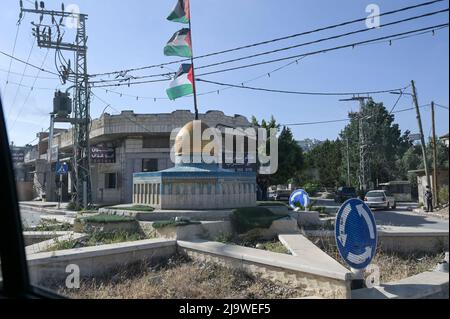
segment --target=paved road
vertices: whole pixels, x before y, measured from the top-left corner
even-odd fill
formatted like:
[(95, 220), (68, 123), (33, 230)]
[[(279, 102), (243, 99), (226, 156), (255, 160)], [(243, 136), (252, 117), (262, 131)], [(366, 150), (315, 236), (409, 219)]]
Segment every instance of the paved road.
[[(429, 228), (443, 230), (449, 230), (449, 221), (434, 217), (423, 216), (412, 212), (411, 209), (416, 207), (416, 203), (409, 202), (407, 203), (398, 203), (396, 209), (392, 210), (372, 210), (378, 225), (388, 225), (397, 226), (414, 227)], [(316, 199), (317, 201), (316, 205), (320, 206), (339, 207), (341, 204), (335, 204), (333, 200), (323, 199)]]
[(449, 221), (435, 217), (430, 217), (421, 215), (405, 210), (400, 207), (394, 210), (373, 210), (376, 221), (378, 225), (388, 225), (399, 226), (414, 227), (435, 229), (444, 230), (449, 230)]

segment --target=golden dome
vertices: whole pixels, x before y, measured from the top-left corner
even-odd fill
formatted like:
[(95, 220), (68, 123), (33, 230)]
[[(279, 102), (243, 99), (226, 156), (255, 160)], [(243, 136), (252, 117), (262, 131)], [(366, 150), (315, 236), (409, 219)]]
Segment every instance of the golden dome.
[[(201, 154), (205, 146), (214, 139), (210, 137), (207, 139), (203, 140), (202, 137), (204, 131), (210, 127), (200, 120), (193, 120), (184, 125), (178, 133), (175, 139), (175, 156), (184, 155)], [(200, 144), (198, 141), (194, 145), (194, 135), (196, 139), (202, 142)], [(189, 139), (189, 142), (186, 141)]]

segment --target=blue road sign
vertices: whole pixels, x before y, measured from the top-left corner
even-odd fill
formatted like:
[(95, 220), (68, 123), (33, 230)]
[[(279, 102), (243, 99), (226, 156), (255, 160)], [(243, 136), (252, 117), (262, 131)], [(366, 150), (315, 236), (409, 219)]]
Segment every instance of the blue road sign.
[(364, 269), (369, 265), (376, 252), (377, 240), (377, 232), (375, 219), (369, 207), (364, 202), (359, 199), (349, 199), (342, 204), (336, 216), (335, 227), (335, 237), (339, 253), (344, 260), (354, 269)]
[(68, 168), (68, 164), (65, 162), (62, 163), (58, 162), (56, 164), (56, 174), (58, 175), (62, 175), (67, 174), (69, 169)]
[(289, 201), (289, 205), (294, 209), (298, 207), (296, 204), (300, 204), (302, 207), (306, 208), (310, 203), (310, 199), (308, 194), (305, 190), (301, 189), (296, 189), (290, 196)]

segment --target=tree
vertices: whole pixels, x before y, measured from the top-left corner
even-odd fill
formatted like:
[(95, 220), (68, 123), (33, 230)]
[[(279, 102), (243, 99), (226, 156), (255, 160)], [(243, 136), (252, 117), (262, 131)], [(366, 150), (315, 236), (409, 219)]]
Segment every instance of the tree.
[[(286, 184), (292, 178), (302, 169), (304, 161), (303, 156), (303, 151), (294, 138), (291, 130), (287, 127), (283, 127), (278, 138), (278, 167), (277, 172), (271, 175), (265, 175), (257, 174), (257, 182), (263, 194), (261, 199), (266, 199), (266, 191), (269, 185)], [(270, 136), (269, 131), (272, 127), (278, 131), (280, 130), (280, 126), (272, 115), (269, 121), (262, 120), (260, 125), (256, 118), (253, 115), (251, 121), (254, 126), (263, 128), (267, 130), (267, 136)], [(270, 150), (269, 144), (267, 144), (267, 151)]]
[(283, 127), (283, 128), (278, 139), (278, 169), (276, 173), (270, 176), (271, 183), (272, 185), (283, 184), (287, 184), (289, 180), (293, 178), (296, 174), (300, 172), (304, 165), (304, 158), (302, 149), (294, 138), (291, 130), (287, 127)]
[[(342, 183), (341, 173), (342, 159), (342, 141), (338, 139), (334, 141), (327, 140), (314, 148), (305, 154), (305, 160), (308, 170), (316, 169), (318, 174), (318, 180), (307, 180), (304, 182), (315, 182), (319, 184), (319, 186), (326, 187), (335, 187)], [(303, 175), (307, 178), (306, 174)]]
[[(362, 108), (361, 113), (350, 113), (350, 123), (343, 130), (340, 134), (342, 141), (349, 140), (349, 154), (351, 177), (352, 184), (355, 185), (359, 184), (358, 177), (360, 169), (359, 164), (360, 157), (359, 152), (359, 132), (360, 118), (363, 118), (362, 122), (365, 142), (367, 173), (368, 171), (367, 181), (373, 185), (395, 179), (401, 173), (397, 166), (399, 159), (401, 159), (404, 153), (411, 145), (408, 139), (409, 132), (407, 131), (402, 135), (398, 124), (394, 123), (394, 115), (389, 113), (382, 103), (377, 103), (370, 99)], [(340, 171), (344, 173), (345, 169)]]

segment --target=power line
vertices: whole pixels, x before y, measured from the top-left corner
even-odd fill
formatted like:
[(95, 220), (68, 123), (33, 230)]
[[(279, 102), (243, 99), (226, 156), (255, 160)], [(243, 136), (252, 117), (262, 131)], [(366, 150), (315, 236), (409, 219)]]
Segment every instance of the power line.
[[(10, 54), (14, 55), (15, 53), (16, 45), (18, 37), (20, 27), (20, 23), (17, 24), (17, 25), (15, 37), (13, 46), (12, 53)], [(8, 69), (7, 74), (5, 86), (3, 91), (5, 91), (9, 80), (9, 77), (11, 70), (12, 63), (13, 59), (11, 58), (10, 60)]]
[(54, 72), (43, 68), (42, 68), (23, 60), (11, 55), (6, 53), (2, 51), (0, 51), (0, 55), (1, 54), (10, 58), (21, 63), (25, 64), (42, 72), (48, 73), (54, 75), (58, 76), (60, 75)]
[[(24, 77), (23, 76), (25, 73), (27, 69), (29, 60), (30, 60), (31, 55), (34, 48), (35, 42), (33, 41), (25, 66), (20, 79), (19, 84), (23, 84), (22, 83)], [(13, 108), (17, 99), (20, 90), (20, 86), (18, 86), (10, 109), (8, 113), (8, 117), (10, 116)]]
[(446, 24), (441, 24), (423, 28), (381, 37), (363, 41), (356, 42), (348, 44), (325, 49), (314, 51), (307, 53), (282, 58), (274, 59), (256, 63), (241, 66), (209, 72), (197, 75), (202, 76), (220, 73), (246, 68), (277, 62), (287, 60), (319, 54), (347, 48), (354, 48), (354, 47), (373, 42), (392, 38), (405, 35), (412, 34), (429, 30), (434, 30), (438, 28), (448, 27), (449, 23), (444, 23)]
[[(137, 100), (154, 100), (156, 103), (156, 100), (171, 100), (167, 97), (160, 97), (138, 96), (115, 91), (110, 89), (100, 88), (107, 93), (113, 93), (121, 97), (123, 96), (133, 98)], [(272, 70), (264, 73), (258, 76), (242, 82), (243, 83), (249, 83), (264, 77), (270, 77), (274, 73), (284, 69), (285, 68), (294, 64), (299, 64), (297, 63), (304, 58), (301, 58), (283, 65)], [(233, 87), (226, 87), (226, 88), (197, 93), (198, 96), (212, 94), (218, 94), (224, 90), (233, 89)], [(191, 97), (191, 95), (186, 95), (181, 98), (186, 98)]]
[(401, 91), (407, 88), (407, 87), (402, 88), (398, 88), (387, 90), (370, 91), (358, 92), (316, 92), (294, 91), (282, 90), (263, 88), (257, 87), (253, 87), (242, 85), (236, 85), (227, 83), (223, 83), (214, 81), (205, 80), (197, 78), (196, 80), (199, 81), (212, 84), (223, 86), (245, 89), (261, 91), (286, 94), (306, 95), (329, 96), (333, 96), (356, 95), (369, 95), (387, 93)]
[[(351, 120), (348, 118), (344, 119), (326, 120), (325, 121), (305, 122), (296, 123), (284, 124), (279, 124), (282, 126), (302, 126), (309, 125), (324, 124), (342, 122), (346, 122)], [(393, 114), (398, 113), (414, 110), (416, 109), (412, 107), (413, 108), (408, 108), (402, 109), (395, 111), (392, 112)], [(420, 106), (420, 108), (423, 108), (429, 106), (429, 104), (425, 105)]]
[(9, 81), (9, 84), (18, 86), (23, 88), (27, 88), (31, 90), (55, 90), (55, 88), (45, 87), (38, 87), (26, 85), (15, 82)]
[[(354, 48), (358, 46), (382, 40), (391, 39), (392, 41), (397, 37), (408, 35), (415, 36), (424, 34), (425, 31), (429, 31), (443, 28), (448, 27), (449, 23), (444, 23), (446, 24), (441, 24), (423, 28), (413, 30), (390, 35), (376, 38), (333, 47), (296, 55), (264, 61), (256, 63), (249, 64), (203, 73), (197, 76), (203, 76), (227, 72), (247, 68), (268, 64), (289, 60), (293, 60), (323, 53), (327, 53), (329, 52), (347, 48)], [(138, 81), (123, 83), (100, 85), (90, 86), (94, 88), (105, 87), (110, 87), (129, 86), (137, 84), (143, 84), (169, 81), (165, 79), (159, 79), (157, 80), (150, 80)], [(137, 77), (138, 80), (141, 77)]]
[[(326, 41), (333, 40), (351, 35), (371, 31), (375, 28), (368, 28), (366, 27), (361, 29), (320, 39), (278, 49), (263, 52), (238, 58), (231, 59), (210, 64), (201, 66), (196, 68), (197, 70), (216, 66), (249, 59), (261, 56), (289, 50), (296, 48), (310, 45), (320, 43)], [(129, 81), (133, 79), (140, 79), (158, 77), (165, 77), (170, 76), (174, 74), (174, 71), (169, 73), (153, 74), (151, 75), (135, 77), (130, 77), (127, 79), (122, 78), (118, 79), (107, 80), (91, 81), (91, 84), (103, 83), (120, 82), (124, 82)], [(441, 10), (432, 12), (420, 15), (399, 20), (381, 25), (379, 28), (386, 27), (422, 18), (427, 17), (441, 13), (448, 12), (449, 8)]]
[[(47, 80), (51, 80), (58, 79), (60, 78), (54, 77), (45, 77), (39, 76), (38, 79)], [(36, 78), (36, 76), (34, 75), (28, 74), (24, 74), (23, 77), (28, 78)], [(9, 74), (16, 75), (22, 75), (21, 73), (13, 71), (9, 71)], [(0, 72), (2, 72), (7, 73), (8, 71), (9, 70), (1, 69), (0, 67)]]
[(444, 109), (449, 110), (449, 107), (447, 106), (442, 105), (435, 103), (434, 102), (435, 105)]
[[(277, 49), (256, 54), (246, 56), (242, 57), (205, 65), (197, 68), (200, 69), (207, 68), (239, 61), (266, 55), (284, 51), (289, 50), (296, 48), (319, 43), (322, 42), (336, 39), (347, 36), (366, 32), (371, 31), (375, 28), (366, 28), (361, 29), (345, 33), (323, 38), (317, 40), (306, 42), (299, 44)], [(377, 29), (394, 25), (418, 19), (431, 16), (449, 11), (449, 8), (437, 11), (416, 16), (383, 24)]]
[[(211, 53), (194, 57), (194, 59), (199, 59), (240, 50), (271, 43), (292, 38), (310, 34), (344, 26), (360, 22), (366, 21), (368, 17), (364, 17), (353, 20), (347, 21), (332, 25), (322, 27), (315, 29), (278, 38), (273, 39), (251, 44)], [(116, 71), (93, 74), (89, 75), (91, 77), (106, 75), (110, 75), (135, 71), (159, 67), (167, 65), (176, 64), (188, 61), (191, 59), (181, 59), (181, 60), (158, 64), (140, 67), (132, 68)], [(390, 15), (397, 13), (414, 9), (421, 7), (428, 6), (445, 0), (435, 0), (419, 4), (405, 7), (391, 11), (379, 14), (373, 17), (380, 17)]]
[[(35, 78), (33, 82), (32, 88), (30, 90), (18, 112), (14, 120), (10, 129), (11, 130), (13, 129), (17, 120), (21, 114), (33, 90), (34, 85), (36, 84), (37, 78), (39, 76), (40, 70), (38, 70)], [(47, 59), (48, 54), (50, 50), (48, 48), (45, 56), (42, 62), (41, 67), (44, 65)]]

